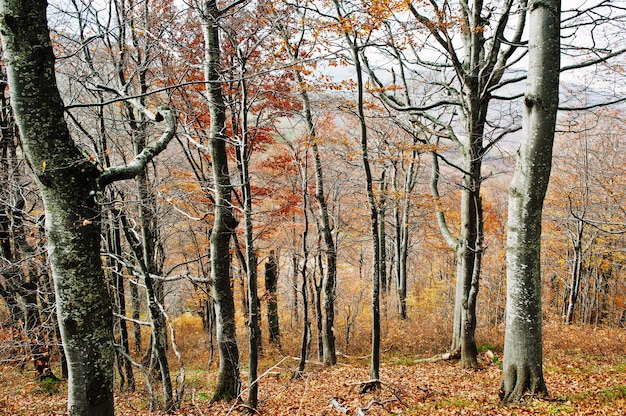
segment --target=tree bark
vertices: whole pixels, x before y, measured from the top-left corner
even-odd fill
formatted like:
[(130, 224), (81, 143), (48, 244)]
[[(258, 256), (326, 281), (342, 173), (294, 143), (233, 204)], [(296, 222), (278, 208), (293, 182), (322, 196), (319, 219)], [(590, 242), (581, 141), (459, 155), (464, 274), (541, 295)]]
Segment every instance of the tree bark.
[(506, 326), (503, 365), (503, 375), (500, 394), (504, 403), (520, 401), (526, 391), (533, 395), (547, 395), (542, 369), (542, 316), (541, 293), (541, 264), (540, 260), (542, 209), (551, 169), (554, 135), (559, 87), (560, 21), (561, 0), (535, 0), (529, 2), (529, 70), (523, 108), (522, 142), (513, 179), (510, 187), (509, 200), (507, 251), (507, 295)]

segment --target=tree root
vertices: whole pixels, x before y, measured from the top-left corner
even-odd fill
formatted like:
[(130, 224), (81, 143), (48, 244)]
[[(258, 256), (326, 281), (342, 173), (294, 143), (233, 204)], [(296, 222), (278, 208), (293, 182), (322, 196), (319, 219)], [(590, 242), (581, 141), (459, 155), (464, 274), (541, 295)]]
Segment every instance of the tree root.
[(507, 404), (518, 403), (522, 401), (526, 398), (548, 397), (548, 393), (541, 369), (537, 371), (532, 371), (528, 366), (524, 365), (520, 366), (512, 365), (505, 370), (500, 388), (499, 395), (502, 403)]
[(364, 394), (369, 392), (373, 392), (381, 390), (381, 386), (382, 384), (380, 380), (378, 379), (373, 379), (375, 380), (371, 380), (365, 381), (360, 383), (359, 392), (360, 394)]

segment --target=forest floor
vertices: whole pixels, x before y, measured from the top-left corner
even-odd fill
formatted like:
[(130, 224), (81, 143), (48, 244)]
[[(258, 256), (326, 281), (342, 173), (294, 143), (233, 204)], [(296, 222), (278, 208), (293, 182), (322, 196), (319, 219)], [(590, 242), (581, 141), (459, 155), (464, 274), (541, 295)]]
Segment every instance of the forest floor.
[[(339, 357), (339, 365), (329, 368), (311, 362), (301, 377), (292, 378), (298, 361), (290, 356), (263, 357), (259, 390), (259, 413), (265, 415), (341, 415), (339, 408), (330, 404), (332, 399), (351, 414), (382, 415), (398, 414), (409, 415), (626, 415), (626, 328), (572, 327), (558, 324), (549, 326), (544, 332), (544, 374), (550, 398), (537, 399), (529, 398), (517, 405), (503, 406), (499, 398), (499, 386), (502, 375), (500, 364), (502, 350), (499, 341), (492, 345), (481, 345), (480, 370), (461, 370), (457, 361), (434, 361), (415, 356), (385, 353), (381, 367), (381, 388), (375, 392), (359, 393), (360, 384), (369, 379), (369, 363), (367, 358)], [(46, 383), (33, 381), (33, 373), (27, 364), (25, 369), (5, 364), (0, 367), (0, 415), (64, 415), (66, 410), (66, 382)], [(176, 415), (211, 415), (240, 414), (244, 407), (236, 403), (211, 403), (210, 399), (216, 375), (215, 365), (209, 371), (188, 365), (186, 369), (185, 398)], [(116, 415), (157, 415), (162, 413), (149, 411), (149, 399), (144, 386), (142, 382), (135, 393), (116, 392)], [(486, 351), (493, 351), (495, 357), (490, 360)], [(242, 380), (248, 376), (242, 372)]]

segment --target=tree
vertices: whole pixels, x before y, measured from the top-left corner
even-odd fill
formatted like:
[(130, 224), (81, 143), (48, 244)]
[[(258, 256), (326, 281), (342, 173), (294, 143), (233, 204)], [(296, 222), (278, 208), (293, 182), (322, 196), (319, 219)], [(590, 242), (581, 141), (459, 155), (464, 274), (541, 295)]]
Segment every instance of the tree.
[[(449, 2), (407, 3), (407, 13), (399, 13), (385, 22), (386, 39), (385, 46), (379, 48), (384, 55), (392, 57), (398, 76), (392, 71), (392, 84), (385, 83), (373, 65), (368, 65), (368, 70), (380, 96), (388, 107), (408, 114), (417, 134), (424, 140), (423, 130), (427, 128), (434, 137), (447, 139), (461, 153), (460, 162), (455, 162), (438, 154), (439, 158), (462, 175), (459, 187), (461, 191), (460, 205), (461, 217), (456, 236), (448, 226), (440, 206), (437, 213), (442, 236), (455, 252), (457, 260), (456, 295), (451, 350), (461, 355), (461, 362), (464, 367), (477, 367), (475, 332), (476, 324), (476, 306), (484, 247), (483, 214), (481, 192), (483, 181), (483, 159), (505, 133), (516, 129), (513, 116), (502, 117), (491, 122), (489, 112), (497, 90), (511, 82), (502, 78), (510, 65), (525, 54), (519, 47), (525, 24), (525, 1), (519, 2), (508, 0), (486, 2), (478, 1), (456, 2), (453, 7)], [(411, 33), (405, 40), (396, 33), (408, 25), (418, 25), (424, 30)], [(497, 97), (507, 101), (511, 97)], [(436, 190), (432, 197), (438, 199)], [(404, 89), (404, 95), (396, 93)]]
[(334, 17), (341, 28), (341, 33), (349, 49), (350, 55), (356, 78), (356, 101), (354, 110), (357, 120), (361, 153), (361, 160), (365, 176), (365, 185), (369, 208), (372, 245), (372, 292), (371, 296), (372, 318), (372, 333), (370, 375), (371, 383), (363, 384), (362, 389), (377, 388), (380, 383), (380, 353), (381, 335), (380, 302), (380, 259), (381, 247), (379, 222), (380, 218), (378, 205), (375, 195), (374, 182), (371, 165), (368, 141), (368, 129), (365, 111), (366, 106), (365, 97), (365, 87), (363, 61), (363, 48), (361, 35), (374, 29), (366, 24), (361, 27), (357, 19), (345, 18), (349, 14), (338, 0), (333, 0), (336, 16)]
[(204, 70), (206, 85), (206, 92), (210, 113), (209, 145), (214, 183), (214, 222), (210, 239), (212, 293), (215, 304), (217, 324), (217, 339), (220, 367), (213, 400), (232, 399), (238, 396), (240, 389), (239, 366), (239, 355), (236, 336), (235, 313), (230, 270), (231, 266), (230, 243), (238, 222), (233, 214), (232, 199), (232, 187), (230, 179), (228, 157), (226, 150), (226, 144), (229, 138), (226, 129), (226, 110), (220, 77), (221, 68), (220, 55), (220, 23), (224, 14), (242, 2), (237, 1), (220, 9), (215, 0), (202, 1), (198, 9), (201, 20), (204, 42)]
[(551, 171), (552, 155), (559, 89), (560, 24), (561, 0), (530, 0), (529, 5), (528, 77), (523, 105), (522, 139), (515, 170), (509, 193), (508, 233), (507, 244), (507, 289), (506, 324), (503, 366), (503, 377), (500, 389), (501, 398), (505, 403), (519, 401), (527, 390), (531, 395), (548, 394), (542, 371), (542, 315), (541, 292), (541, 239), (542, 209)]
[[(45, 222), (49, 259), (55, 286), (58, 320), (64, 348), (68, 362), (68, 409), (70, 415), (113, 415), (113, 340), (111, 304), (100, 260), (100, 221), (101, 207), (98, 200), (105, 186), (113, 182), (132, 178), (139, 173), (154, 156), (164, 149), (174, 135), (175, 129), (174, 117), (170, 110), (162, 109), (157, 117), (166, 121), (167, 128), (158, 141), (147, 147), (127, 165), (101, 170), (81, 150), (72, 139), (63, 115), (64, 107), (55, 78), (55, 60), (47, 25), (46, 12), (47, 2), (40, 0), (17, 1), (9, 0), (0, 2), (0, 23), (12, 105), (27, 159), (32, 169), (42, 196), (46, 213)], [(155, 121), (157, 116), (143, 109)]]
[(270, 341), (280, 346), (280, 331), (278, 310), (277, 293), (278, 269), (275, 253), (272, 249), (265, 264), (265, 286), (266, 294), (263, 296), (267, 298), (267, 317)]

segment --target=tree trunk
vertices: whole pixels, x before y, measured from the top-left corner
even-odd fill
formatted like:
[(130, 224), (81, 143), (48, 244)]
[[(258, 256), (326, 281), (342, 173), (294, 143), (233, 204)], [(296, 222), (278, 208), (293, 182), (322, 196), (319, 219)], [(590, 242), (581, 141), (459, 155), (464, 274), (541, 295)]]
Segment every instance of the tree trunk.
[[(126, 304), (125, 281), (122, 264), (115, 259), (111, 259), (110, 269), (113, 271), (112, 280), (115, 284), (115, 293), (117, 309), (118, 314), (122, 317), (126, 317)], [(135, 382), (132, 364), (123, 354), (118, 353), (117, 357), (120, 375), (120, 390), (135, 392)], [(122, 248), (120, 224), (118, 218), (109, 215), (109, 231), (107, 235), (108, 250), (121, 258), (122, 255)], [(125, 354), (130, 354), (128, 326), (126, 320), (119, 317), (119, 342)]]
[(577, 221), (576, 226), (577, 230), (575, 234), (572, 238), (573, 250), (573, 262), (571, 274), (570, 287), (570, 291), (568, 299), (566, 317), (565, 321), (569, 324), (573, 323), (575, 306), (577, 302), (582, 280), (582, 258), (583, 254), (582, 245), (583, 232), (585, 224), (583, 221)]
[(291, 289), (292, 301), (292, 326), (295, 322), (296, 326), (299, 320), (299, 315), (298, 308), (299, 310), (298, 293), (298, 260), (295, 248), (291, 258), (292, 268), (292, 285)]
[(97, 193), (99, 172), (84, 156), (71, 139), (63, 114), (63, 104), (56, 85), (54, 58), (47, 26), (45, 0), (5, 0), (0, 5), (3, 44), (13, 107), (27, 158), (34, 173), (43, 198), (46, 214), (45, 225), (50, 265), (54, 279), (60, 331), (69, 366), (68, 407), (69, 415), (113, 415), (113, 362), (114, 358), (111, 304), (100, 260), (100, 209), (94, 197)]
[(138, 323), (141, 317), (141, 298), (139, 292), (139, 286), (135, 281), (130, 281), (129, 284), (132, 308), (133, 328), (134, 349), (136, 353), (141, 352), (143, 341), (141, 324)]
[[(315, 176), (315, 198), (318, 203), (319, 218), (321, 222), (320, 233), (324, 244), (323, 249), (326, 261), (326, 274), (320, 266), (322, 277), (322, 285), (324, 313), (321, 331), (323, 351), (322, 356), (323, 361), (327, 366), (336, 364), (335, 336), (334, 332), (337, 268), (337, 257), (336, 246), (333, 236), (333, 229), (328, 211), (328, 204), (324, 188), (324, 181), (322, 164), (310, 98), (301, 72), (297, 66), (292, 70), (300, 89), (299, 93), (304, 107), (304, 116), (307, 129), (309, 143), (313, 151)], [(288, 45), (287, 52), (295, 63), (299, 58), (298, 45)], [(283, 30), (281, 34), (285, 43), (289, 44), (289, 34)]]
[(173, 393), (170, 372), (166, 352), (166, 347), (164, 338), (158, 335), (159, 331), (156, 327), (161, 324), (159, 322), (165, 320), (161, 309), (162, 305), (157, 298), (156, 290), (153, 279), (151, 278), (146, 264), (143, 259), (145, 252), (140, 242), (131, 231), (131, 226), (123, 214), (121, 218), (123, 230), (139, 264), (146, 289), (148, 307), (152, 332), (151, 343), (151, 351), (155, 361), (158, 366), (161, 377), (164, 399), (164, 408), (165, 412), (170, 412), (175, 405), (173, 398)]
[[(407, 214), (406, 218), (408, 219), (408, 213), (407, 194), (404, 197), (395, 201), (393, 210), (394, 222), (394, 231), (396, 243), (394, 248), (395, 252), (395, 282), (397, 306), (398, 317), (403, 320), (407, 320), (407, 304), (406, 300), (407, 292), (407, 278), (408, 234), (407, 225), (405, 221), (405, 214)], [(399, 173), (397, 163), (394, 161), (394, 175), (393, 182), (394, 192), (398, 194), (399, 192), (398, 177)]]
[(248, 393), (247, 404), (249, 412), (255, 411), (258, 403), (258, 359), (261, 342), (261, 335), (259, 325), (259, 318), (260, 306), (258, 294), (257, 273), (257, 258), (254, 246), (253, 217), (253, 209), (252, 205), (253, 199), (249, 165), (253, 147), (250, 141), (248, 126), (248, 93), (246, 75), (245, 58), (241, 63), (241, 77), (240, 82), (241, 104), (240, 136), (241, 140), (236, 151), (239, 174), (241, 184), (240, 189), (243, 196), (242, 205), (243, 210), (245, 247), (245, 267), (248, 291), (248, 342), (249, 346), (248, 375)]
[(370, 213), (370, 229), (372, 240), (372, 289), (371, 296), (372, 318), (372, 335), (371, 354), (370, 379), (377, 381), (380, 377), (380, 353), (381, 333), (380, 310), (380, 282), (381, 278), (380, 267), (380, 260), (381, 244), (379, 230), (379, 211), (374, 193), (373, 176), (371, 170), (368, 146), (368, 132), (365, 118), (364, 99), (364, 83), (360, 57), (357, 47), (346, 33), (346, 37), (350, 44), (357, 81), (357, 109), (361, 150), (361, 157), (366, 179), (366, 188)]
[[(306, 361), (309, 352), (310, 334), (310, 326), (308, 310), (309, 306), (308, 304), (307, 277), (307, 271), (309, 252), (308, 239), (309, 225), (308, 210), (309, 212), (308, 183), (307, 174), (305, 165), (304, 169), (300, 167), (302, 202), (302, 207), (304, 218), (304, 222), (302, 234), (302, 254), (303, 258), (301, 270), (301, 288), (303, 315), (303, 326), (300, 350), (300, 359), (299, 361), (297, 375), (300, 376), (305, 369)], [(297, 263), (295, 255), (294, 258), (294, 274), (298, 271)]]
[(215, 0), (208, 0), (203, 3), (203, 9), (200, 14), (202, 19), (202, 26), (205, 43), (204, 69), (211, 124), (209, 134), (209, 140), (214, 182), (214, 225), (211, 233), (210, 242), (212, 293), (215, 304), (217, 324), (217, 341), (220, 360), (219, 373), (213, 400), (234, 399), (239, 395), (240, 388), (239, 365), (239, 353), (236, 336), (235, 312), (230, 269), (231, 265), (230, 244), (232, 236), (237, 226), (237, 221), (233, 214), (231, 198), (232, 193), (226, 148), (226, 110), (220, 80), (220, 50), (219, 37), (221, 13)]
[[(324, 320), (322, 299), (323, 287), (323, 270), (320, 270), (321, 280), (319, 283), (316, 277), (315, 267), (314, 270), (310, 275), (309, 279), (311, 286), (311, 292), (313, 296), (312, 302), (314, 307), (316, 327), (317, 331), (316, 335), (317, 341), (317, 353), (319, 362), (324, 360), (324, 341), (323, 337), (324, 327)], [(319, 270), (322, 266), (321, 257), (318, 255), (316, 258)]]
[(278, 271), (277, 267), (276, 258), (273, 250), (272, 250), (265, 265), (265, 285), (267, 300), (267, 317), (270, 342), (280, 346), (280, 332), (278, 311), (277, 294)]
[(560, 21), (560, 0), (535, 0), (529, 2), (529, 70), (523, 108), (522, 140), (516, 167), (509, 194), (508, 234), (507, 245), (507, 297), (506, 326), (503, 365), (503, 377), (500, 389), (501, 397), (504, 403), (519, 401), (527, 390), (533, 396), (539, 394), (547, 395), (542, 369), (542, 316), (541, 293), (541, 228), (543, 203), (550, 176), (559, 87)]
[(386, 250), (387, 242), (386, 217), (386, 209), (387, 201), (386, 194), (387, 190), (386, 171), (383, 169), (380, 180), (380, 188), (379, 197), (377, 205), (379, 221), (378, 219), (379, 251), (379, 269), (380, 291), (383, 298), (387, 293), (388, 289), (387, 274), (387, 254)]

